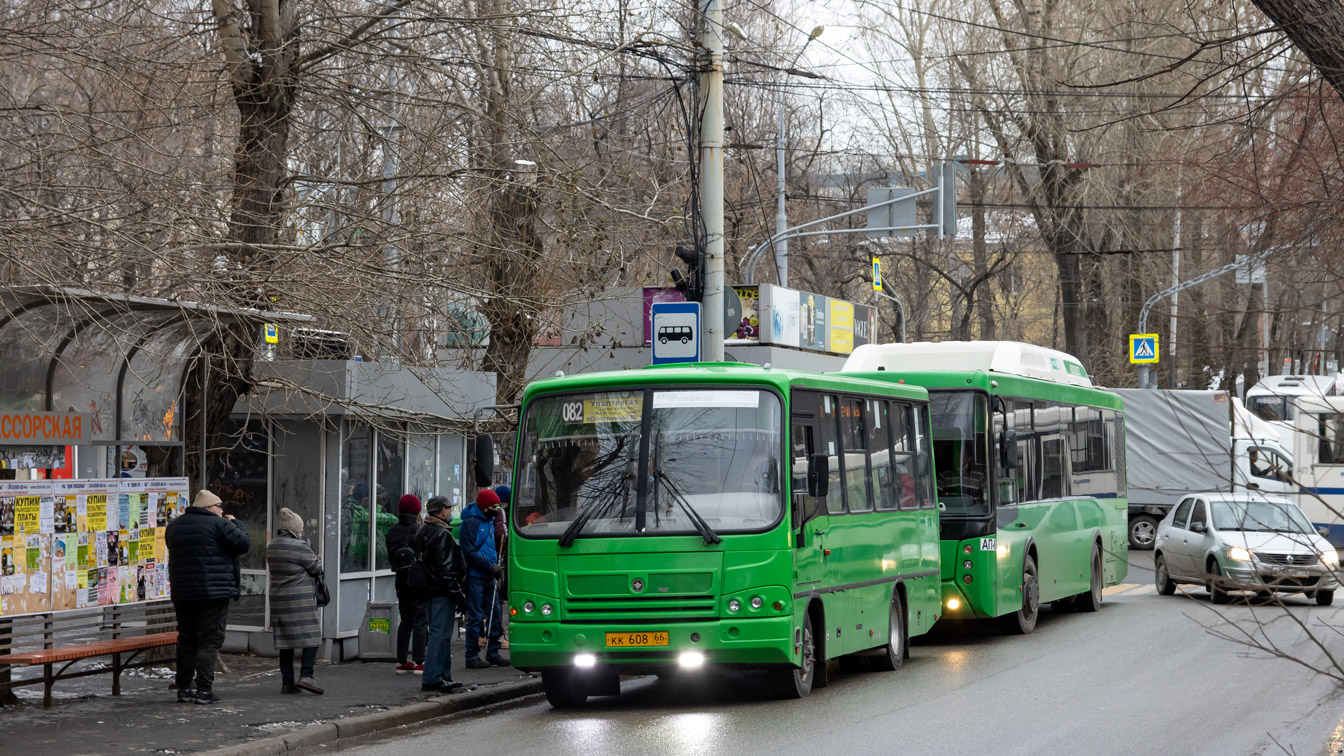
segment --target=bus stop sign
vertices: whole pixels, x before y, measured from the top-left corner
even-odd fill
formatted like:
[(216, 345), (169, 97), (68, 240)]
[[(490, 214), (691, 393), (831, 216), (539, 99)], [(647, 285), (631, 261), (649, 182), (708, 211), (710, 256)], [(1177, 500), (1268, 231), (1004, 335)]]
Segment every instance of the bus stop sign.
[(1130, 334), (1129, 339), (1129, 361), (1133, 364), (1147, 364), (1159, 362), (1158, 334)]
[(700, 302), (670, 302), (651, 304), (652, 365), (688, 362), (698, 362), (700, 358), (701, 328)]

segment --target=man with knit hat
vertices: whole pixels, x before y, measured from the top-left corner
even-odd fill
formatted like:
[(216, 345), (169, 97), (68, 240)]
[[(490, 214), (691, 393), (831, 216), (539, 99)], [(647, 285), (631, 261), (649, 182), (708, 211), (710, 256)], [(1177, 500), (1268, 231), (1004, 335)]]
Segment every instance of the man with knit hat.
[(398, 502), (398, 522), (389, 529), (386, 535), (386, 544), (390, 565), (395, 572), (395, 585), (399, 611), (399, 619), (396, 650), (398, 663), (395, 669), (398, 674), (423, 674), (429, 618), (428, 602), (425, 593), (426, 584), (424, 571), (415, 553), (413, 539), (422, 526), (420, 518), (422, 506), (417, 496), (407, 493)]
[[(500, 499), (493, 489), (484, 488), (479, 491), (475, 502), (467, 507), (463, 513), (461, 525), (461, 546), (468, 568), (467, 601), (467, 617), (465, 647), (466, 667), (478, 669), (493, 666), (509, 666), (510, 662), (501, 654), (502, 642), (502, 612), (496, 582), (503, 573), (496, 548), (494, 522)], [(480, 641), (483, 632), (489, 632), (485, 659), (480, 659)]]
[(205, 489), (199, 491), (185, 512), (167, 525), (164, 540), (168, 549), (171, 596), (177, 618), (178, 633), (176, 675), (178, 701), (208, 704), (218, 701), (212, 691), (218, 653), (224, 642), (229, 600), (240, 596), (240, 557), (250, 549), (250, 539), (246, 530), (234, 517), (223, 513), (223, 501), (216, 495)]

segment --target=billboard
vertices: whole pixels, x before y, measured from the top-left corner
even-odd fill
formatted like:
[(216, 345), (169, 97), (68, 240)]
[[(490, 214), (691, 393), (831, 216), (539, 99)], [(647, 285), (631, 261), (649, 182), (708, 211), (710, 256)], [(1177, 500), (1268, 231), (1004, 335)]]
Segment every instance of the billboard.
[(187, 507), (188, 483), (187, 478), (105, 479), (10, 481), (0, 482), (0, 617), (123, 604), (167, 598), (169, 591), (164, 533), (167, 524)]

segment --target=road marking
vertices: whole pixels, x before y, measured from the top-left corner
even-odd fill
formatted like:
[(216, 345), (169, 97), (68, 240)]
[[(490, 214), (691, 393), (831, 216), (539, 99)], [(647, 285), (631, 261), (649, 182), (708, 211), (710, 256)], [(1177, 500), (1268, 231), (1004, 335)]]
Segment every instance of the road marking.
[(1139, 584), (1134, 584), (1122, 583), (1103, 589), (1103, 596), (1111, 596), (1127, 592), (1136, 588), (1140, 587)]

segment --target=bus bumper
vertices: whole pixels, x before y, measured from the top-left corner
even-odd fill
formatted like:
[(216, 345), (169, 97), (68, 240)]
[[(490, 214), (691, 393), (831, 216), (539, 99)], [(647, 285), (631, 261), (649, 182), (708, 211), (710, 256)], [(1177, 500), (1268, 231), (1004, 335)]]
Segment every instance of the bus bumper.
[[(793, 641), (795, 619), (791, 616), (775, 617), (639, 624), (580, 625), (557, 622), (514, 621), (509, 624), (510, 657), (513, 667), (524, 670), (573, 665), (578, 654), (594, 654), (598, 666), (619, 674), (637, 674), (677, 667), (682, 652), (697, 651), (703, 654), (707, 665), (797, 664)], [(615, 649), (607, 646), (607, 633), (649, 633), (667, 632), (667, 646)]]

